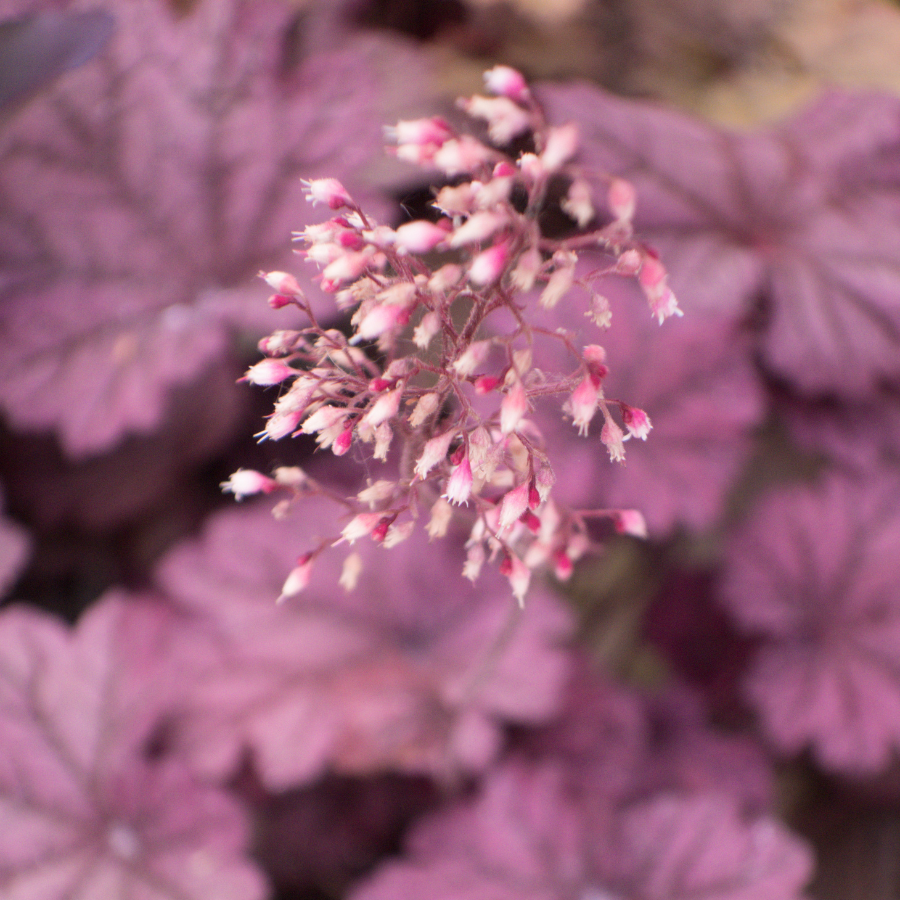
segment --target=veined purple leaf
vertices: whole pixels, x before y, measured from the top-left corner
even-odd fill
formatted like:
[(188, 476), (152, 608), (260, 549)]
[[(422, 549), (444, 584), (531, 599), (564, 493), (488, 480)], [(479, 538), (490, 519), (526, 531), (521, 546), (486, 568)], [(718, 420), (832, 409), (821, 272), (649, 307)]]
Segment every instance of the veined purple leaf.
[[(266, 503), (225, 511), (214, 518), (201, 539), (174, 549), (159, 568), (159, 582), (175, 602), (198, 613), (200, 634), (187, 636), (195, 659), (206, 659), (190, 695), (179, 732), (180, 745), (199, 770), (221, 778), (232, 772), (244, 750), (252, 750), (262, 781), (275, 790), (304, 783), (326, 770), (355, 774), (389, 771), (442, 774), (482, 769), (498, 752), (504, 722), (540, 723), (555, 712), (569, 663), (562, 645), (572, 624), (563, 604), (536, 590), (518, 619), (515, 604), (499, 574), (486, 572), (474, 587), (460, 576), (462, 550), (449, 538), (429, 546), (423, 531), (387, 551), (367, 538), (329, 550), (315, 562), (312, 581), (300, 594), (277, 607), (275, 601), (299, 553), (317, 548), (320, 540), (340, 532), (336, 504), (310, 498), (301, 502), (296, 517), (275, 521)], [(362, 568), (356, 589), (347, 593), (339, 584), (342, 559), (357, 552)]]
[(98, 52), (110, 37), (114, 26), (114, 18), (103, 9), (72, 13), (49, 11), (21, 17), (5, 18), (0, 22), (0, 109), (25, 98), (65, 72), (86, 62)]
[(746, 690), (771, 741), (782, 751), (794, 754), (809, 745), (822, 765), (852, 774), (871, 774), (887, 767), (900, 745), (900, 601), (896, 588), (900, 574), (900, 486), (893, 472), (875, 470), (866, 479), (832, 475), (816, 487), (792, 487), (764, 500), (731, 544), (721, 598), (740, 626), (765, 639), (747, 678)]
[(833, 92), (786, 122), (748, 135), (726, 131), (658, 106), (615, 98), (586, 86), (546, 88), (542, 95), (554, 119), (579, 121), (584, 138), (582, 161), (600, 176), (607, 172), (631, 180), (637, 193), (636, 231), (659, 250), (681, 304), (688, 314), (709, 310), (752, 312), (761, 303), (767, 320), (759, 338), (766, 365), (807, 394), (834, 394), (857, 399), (882, 380), (900, 383), (900, 162), (900, 100), (886, 95)]
[(213, 895), (228, 900), (261, 900), (265, 893), (264, 879), (244, 854), (248, 835), (239, 809), (228, 795), (196, 781), (180, 761), (148, 758), (144, 746), (161, 713), (170, 709), (176, 669), (160, 663), (167, 655), (170, 617), (157, 605), (110, 596), (96, 604), (71, 631), (50, 616), (24, 607), (9, 608), (0, 613), (0, 823), (4, 837), (0, 849), (0, 892), (10, 900), (117, 900), (126, 896), (141, 900), (203, 900)]
[(766, 811), (772, 796), (772, 776), (760, 745), (745, 737), (717, 730), (709, 724), (707, 713), (694, 693), (676, 684), (657, 694), (645, 695), (618, 684), (582, 663), (578, 665), (565, 693), (562, 708), (552, 723), (531, 733), (519, 746), (529, 758), (563, 768), (568, 785), (587, 809), (635, 802), (660, 793), (726, 794), (746, 812)]
[(659, 795), (646, 802), (594, 816), (575, 803), (559, 767), (510, 764), (490, 774), (479, 796), (424, 821), (411, 835), (407, 857), (384, 866), (350, 895), (353, 900), (383, 900), (399, 896), (419, 896), (443, 900), (560, 900), (571, 896), (636, 900), (783, 900), (798, 898), (811, 873), (811, 856), (805, 845), (770, 817), (743, 818), (729, 800), (720, 795)]
[[(126, 433), (155, 428), (172, 385), (190, 381), (219, 354), (231, 328), (272, 329), (287, 322), (266, 307), (266, 289), (255, 276), (260, 267), (290, 266), (290, 234), (316, 216), (303, 196), (300, 177), (337, 176), (366, 203), (372, 198), (360, 175), (367, 161), (382, 154), (381, 116), (390, 100), (382, 92), (385, 53), (410, 77), (420, 66), (407, 46), (385, 39), (346, 39), (290, 67), (283, 52), (297, 7), (277, 0), (201, 0), (179, 17), (164, 0), (138, 0), (113, 5), (118, 27), (106, 50), (6, 123), (0, 139), (0, 330), (0, 401), (18, 428), (56, 430), (72, 455), (92, 454), (108, 447)], [(96, 7), (94, 0), (76, 0), (71, 8)]]

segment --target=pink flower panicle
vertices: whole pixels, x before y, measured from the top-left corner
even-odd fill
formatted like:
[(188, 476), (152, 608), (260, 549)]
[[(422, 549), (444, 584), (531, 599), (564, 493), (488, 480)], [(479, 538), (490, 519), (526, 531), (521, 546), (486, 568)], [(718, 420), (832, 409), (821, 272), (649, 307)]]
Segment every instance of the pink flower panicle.
[[(285, 272), (260, 273), (275, 294), (271, 306), (297, 306), (309, 316), (306, 329), (279, 332), (260, 343), (267, 358), (249, 369), (244, 380), (282, 390), (261, 439), (307, 434), (336, 455), (362, 453), (384, 461), (394, 449), (400, 472), (345, 500), (348, 516), (342, 532), (302, 557), (286, 581), (282, 599), (302, 591), (320, 551), (369, 539), (388, 547), (404, 539), (419, 521), (433, 538), (445, 535), (452, 521), (469, 529), (464, 575), (475, 580), (485, 561), (498, 565), (521, 603), (534, 570), (542, 567), (568, 579), (574, 562), (592, 546), (587, 520), (598, 514), (563, 510), (550, 496), (555, 477), (539, 430), (529, 416), (536, 403), (557, 395), (579, 433), (603, 444), (613, 460), (623, 461), (628, 438), (647, 438), (651, 425), (643, 410), (605, 396), (606, 353), (596, 342), (578, 350), (571, 335), (538, 327), (542, 310), (584, 299), (586, 327), (594, 341), (610, 323), (608, 303), (593, 285), (605, 277), (635, 278), (659, 321), (680, 313), (657, 255), (633, 237), (634, 189), (621, 178), (605, 177), (596, 197), (590, 180), (575, 165), (580, 137), (575, 124), (550, 127), (520, 72), (498, 65), (484, 76), (491, 96), (459, 100), (491, 142), (459, 132), (439, 117), (402, 121), (387, 131), (397, 158), (438, 171), (454, 182), (435, 192), (436, 221), (415, 220), (391, 229), (364, 213), (338, 181), (327, 177), (305, 182), (309, 201), (340, 213), (295, 235), (301, 256), (319, 271), (320, 290), (333, 296), (336, 312), (350, 314), (350, 334), (321, 326), (295, 277)], [(236, 473), (224, 487), (239, 496), (279, 488), (295, 498), (326, 490), (306, 476), (294, 484), (271, 481), (255, 473)], [(552, 238), (541, 233), (550, 179), (569, 183), (559, 207), (573, 221), (570, 236)], [(567, 371), (540, 370), (532, 363), (537, 340), (558, 343), (572, 363)], [(576, 268), (580, 248), (605, 251), (609, 264), (584, 276)], [(637, 513), (600, 510), (620, 530), (637, 535), (644, 531)], [(531, 148), (515, 155), (505, 149), (515, 141)]]

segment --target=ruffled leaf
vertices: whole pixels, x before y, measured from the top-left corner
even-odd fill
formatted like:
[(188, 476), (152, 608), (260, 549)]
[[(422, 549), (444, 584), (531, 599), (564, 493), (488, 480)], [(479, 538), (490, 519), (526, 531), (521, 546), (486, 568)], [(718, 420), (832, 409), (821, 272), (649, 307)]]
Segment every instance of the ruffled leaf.
[(311, 583), (291, 601), (274, 605), (298, 552), (314, 549), (321, 539), (341, 532), (334, 504), (307, 498), (291, 520), (274, 521), (266, 504), (226, 511), (212, 521), (201, 539), (173, 550), (159, 569), (159, 582), (176, 602), (200, 614), (199, 636), (187, 636), (197, 660), (204, 644), (208, 653), (182, 719), (179, 738), (185, 752), (200, 770), (222, 778), (234, 769), (244, 749), (252, 750), (262, 779), (272, 789), (305, 783), (326, 769), (355, 774), (385, 771), (436, 773), (482, 769), (498, 752), (503, 722), (537, 723), (555, 712), (568, 660), (560, 645), (570, 630), (570, 617), (559, 602), (539, 592), (530, 597), (520, 618), (500, 576), (484, 574), (475, 589), (459, 573), (460, 547), (447, 548), (448, 540), (429, 545), (422, 531), (387, 551), (365, 536), (351, 547), (363, 563), (357, 586), (349, 594), (338, 583), (347, 546), (331, 549), (315, 561)]
[(0, 825), (4, 836), (0, 850), (0, 891), (11, 900), (114, 900), (126, 896), (148, 900), (199, 900), (213, 895), (229, 900), (260, 900), (264, 894), (263, 878), (243, 854), (248, 836), (240, 813), (230, 797), (197, 782), (179, 761), (150, 760), (144, 746), (163, 713), (171, 708), (174, 670), (158, 664), (168, 654), (169, 618), (156, 606), (110, 596), (93, 607), (72, 632), (47, 615), (22, 607), (6, 609), (0, 616)]

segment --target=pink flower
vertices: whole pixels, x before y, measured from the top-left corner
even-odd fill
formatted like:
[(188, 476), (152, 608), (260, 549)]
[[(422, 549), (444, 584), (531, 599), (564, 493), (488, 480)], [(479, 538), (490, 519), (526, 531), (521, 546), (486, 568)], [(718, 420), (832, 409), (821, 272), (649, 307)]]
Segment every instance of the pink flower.
[(432, 250), (448, 237), (447, 231), (438, 225), (423, 219), (406, 223), (397, 228), (394, 237), (394, 246), (401, 252), (419, 254)]
[(497, 281), (502, 274), (509, 259), (509, 247), (508, 242), (504, 240), (497, 243), (477, 255), (469, 266), (468, 276), (470, 281), (477, 286), (485, 287)]
[(609, 419), (607, 419), (601, 430), (601, 440), (607, 448), (609, 452), (611, 460), (617, 462), (622, 462), (625, 458), (625, 453), (623, 444), (624, 434), (622, 430), (616, 423)]
[(472, 490), (473, 479), (472, 472), (468, 456), (463, 456), (462, 460), (454, 469), (448, 481), (446, 492), (443, 496), (452, 504), (460, 505), (467, 504)]
[(524, 598), (530, 584), (531, 572), (525, 564), (514, 554), (508, 553), (500, 566), (500, 572), (508, 578), (514, 595), (520, 607), (524, 605)]
[(587, 436), (589, 424), (595, 413), (597, 408), (600, 392), (599, 388), (592, 377), (588, 374), (581, 382), (572, 393), (569, 402), (569, 406), (573, 419), (573, 424), (577, 426), (580, 436)]
[(274, 271), (269, 273), (259, 272), (260, 275), (266, 282), (277, 294), (291, 297), (302, 296), (303, 291), (293, 275), (279, 271)]
[(618, 221), (628, 221), (632, 219), (635, 211), (635, 191), (631, 184), (623, 179), (613, 178), (608, 188), (607, 199), (610, 210)]
[(501, 403), (500, 416), (500, 428), (502, 435), (510, 434), (516, 430), (528, 409), (528, 404), (526, 391), (520, 380), (516, 379), (515, 383), (506, 395)]
[(641, 440), (645, 440), (653, 427), (648, 416), (643, 410), (622, 404), (622, 414), (624, 423), (630, 435)]
[(236, 499), (240, 500), (247, 496), (259, 493), (269, 493), (276, 489), (277, 483), (272, 479), (254, 470), (239, 469), (231, 475), (228, 481), (221, 483), (220, 487), (225, 492), (230, 492), (234, 494)]
[(340, 182), (334, 178), (322, 178), (302, 182), (305, 190), (308, 194), (307, 201), (316, 204), (320, 202), (324, 203), (332, 209), (338, 209), (345, 206), (353, 206), (353, 201), (349, 194)]
[(507, 97), (513, 100), (521, 102), (530, 98), (530, 91), (524, 78), (521, 73), (510, 67), (502, 65), (497, 65), (484, 73), (485, 88), (493, 94)]
[(573, 122), (562, 126), (549, 129), (546, 145), (540, 157), (545, 172), (554, 172), (558, 170), (574, 156), (578, 150), (579, 144), (579, 134), (578, 127)]
[(281, 360), (275, 359), (265, 359), (250, 367), (240, 381), (262, 386), (269, 386), (281, 383), (288, 378), (298, 375), (298, 371)]
[(499, 531), (504, 531), (516, 523), (527, 510), (529, 505), (529, 487), (527, 483), (522, 483), (504, 495), (500, 505), (500, 510), (498, 523)]
[(281, 593), (275, 603), (280, 604), (286, 600), (299, 594), (309, 583), (313, 562), (312, 554), (306, 554), (298, 558), (297, 565), (289, 574), (283, 585)]
[(430, 439), (425, 445), (424, 449), (415, 467), (415, 473), (418, 478), (424, 480), (433, 467), (443, 460), (446, 456), (452, 441), (456, 433), (456, 429), (451, 429), (442, 434)]

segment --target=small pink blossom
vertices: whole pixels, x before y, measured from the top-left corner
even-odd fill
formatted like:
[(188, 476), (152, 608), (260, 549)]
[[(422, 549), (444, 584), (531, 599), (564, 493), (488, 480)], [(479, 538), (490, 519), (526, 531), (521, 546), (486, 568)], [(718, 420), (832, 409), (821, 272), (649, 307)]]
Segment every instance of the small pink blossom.
[(296, 567), (290, 572), (285, 581), (280, 594), (275, 603), (280, 604), (292, 597), (296, 596), (304, 590), (309, 582), (314, 561), (311, 553), (298, 558)]
[(500, 566), (500, 572), (508, 578), (514, 595), (520, 607), (524, 605), (524, 598), (530, 584), (531, 572), (525, 564), (515, 554), (507, 553)]
[(453, 131), (446, 121), (440, 116), (398, 121), (395, 126), (385, 128), (386, 137), (398, 144), (431, 145), (438, 147), (453, 136)]
[(250, 367), (240, 381), (261, 386), (270, 386), (278, 384), (291, 377), (298, 375), (298, 371), (279, 359), (265, 359)]
[(334, 209), (353, 205), (352, 198), (340, 182), (334, 178), (322, 178), (302, 182), (307, 193), (307, 201), (316, 204), (320, 202), (326, 204), (329, 208)]
[(648, 534), (646, 522), (643, 515), (638, 510), (630, 509), (623, 509), (614, 511), (613, 516), (613, 523), (616, 531), (636, 537), (643, 538), (647, 538)]
[(565, 199), (561, 203), (562, 210), (568, 215), (582, 228), (586, 227), (595, 215), (592, 190), (588, 181), (583, 178), (577, 178), (572, 181)]
[(527, 111), (507, 97), (499, 97), (489, 98), (477, 95), (470, 98), (460, 100), (459, 105), (470, 115), (486, 122), (491, 140), (501, 145), (506, 145), (529, 129), (531, 122), (531, 116)]
[(520, 72), (508, 66), (502, 65), (497, 65), (484, 73), (485, 88), (493, 94), (507, 97), (518, 102), (527, 101), (530, 97), (530, 91), (524, 78)]
[(427, 220), (419, 220), (406, 223), (397, 228), (394, 238), (394, 246), (403, 253), (410, 253), (419, 254), (428, 252), (439, 246), (448, 236), (447, 230)]
[(667, 318), (673, 315), (680, 316), (684, 314), (678, 307), (676, 297), (667, 284), (667, 272), (659, 260), (652, 256), (644, 256), (638, 275), (638, 281), (648, 300), (653, 314), (658, 320), (660, 324)]
[(467, 221), (454, 230), (448, 241), (448, 245), (452, 248), (458, 248), (471, 243), (479, 243), (490, 237), (498, 230), (506, 225), (509, 217), (504, 213), (492, 210), (484, 210), (472, 214)]
[(221, 483), (220, 487), (223, 491), (232, 493), (238, 501), (245, 497), (260, 493), (270, 493), (278, 487), (276, 481), (254, 470), (239, 469), (230, 476), (228, 481)]
[(527, 483), (522, 483), (504, 495), (501, 501), (498, 525), (500, 532), (505, 531), (518, 521), (523, 514), (528, 510), (529, 500), (529, 488)]
[(330, 428), (341, 422), (346, 415), (346, 409), (342, 407), (327, 405), (321, 407), (310, 415), (303, 424), (301, 431), (305, 434), (313, 434), (324, 429)]
[(600, 391), (591, 376), (587, 375), (579, 384), (573, 392), (569, 401), (569, 406), (573, 419), (573, 423), (577, 428), (581, 436), (587, 436), (589, 424), (597, 410)]
[(544, 170), (549, 173), (557, 172), (562, 166), (573, 158), (578, 150), (580, 140), (578, 127), (573, 122), (562, 126), (549, 129), (545, 147), (540, 157)]
[(471, 282), (477, 286), (485, 287), (497, 281), (504, 272), (509, 256), (509, 246), (507, 241), (500, 241), (477, 255), (469, 266), (468, 275)]
[(268, 272), (270, 273), (259, 272), (260, 275), (266, 282), (277, 294), (289, 297), (295, 297), (302, 296), (303, 292), (299, 284), (293, 275), (279, 271)]
[(451, 473), (444, 496), (451, 504), (460, 505), (467, 504), (472, 491), (473, 481), (472, 472), (468, 456), (464, 456), (460, 462)]
[(645, 440), (653, 427), (648, 416), (643, 410), (623, 404), (622, 405), (622, 413), (623, 421), (630, 435), (641, 440)]
[(345, 542), (352, 544), (359, 539), (371, 535), (383, 518), (382, 514), (378, 512), (372, 512), (368, 513), (361, 513), (355, 516), (342, 530), (340, 539), (334, 543), (337, 545)]
[(512, 387), (502, 399), (500, 413), (500, 429), (502, 434), (506, 435), (515, 431), (528, 410), (527, 393), (521, 381), (517, 379)]
[(425, 445), (422, 454), (419, 458), (414, 470), (416, 476), (423, 481), (436, 464), (445, 459), (451, 443), (456, 433), (456, 429), (451, 429), (431, 439)]
[(465, 174), (474, 174), (481, 168), (489, 164), (492, 157), (490, 149), (473, 137), (466, 135), (446, 141), (434, 155), (433, 160), (434, 165), (450, 177)]
[(607, 419), (604, 424), (601, 430), (601, 440), (607, 448), (612, 461), (619, 462), (623, 462), (625, 458), (625, 454), (623, 442), (624, 438), (624, 434), (621, 428), (611, 419)]
[(461, 377), (467, 377), (475, 372), (475, 370), (483, 364), (487, 358), (491, 345), (489, 340), (473, 342), (459, 357), (452, 365), (455, 372)]
[(622, 179), (613, 178), (610, 183), (607, 194), (607, 200), (610, 210), (618, 221), (629, 221), (634, 217), (636, 199), (634, 189), (630, 183)]

